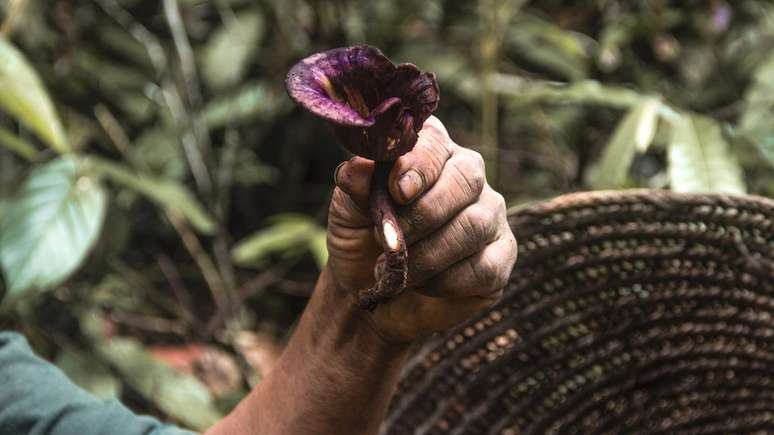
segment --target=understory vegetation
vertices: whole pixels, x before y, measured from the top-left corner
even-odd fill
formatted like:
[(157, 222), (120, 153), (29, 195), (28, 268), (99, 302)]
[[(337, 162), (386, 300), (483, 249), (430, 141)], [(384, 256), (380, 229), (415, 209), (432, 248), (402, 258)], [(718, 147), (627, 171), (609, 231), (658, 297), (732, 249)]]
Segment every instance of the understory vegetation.
[(0, 328), (23, 331), (38, 352), (55, 362), (74, 380), (101, 397), (119, 397), (135, 409), (160, 416), (202, 430), (223, 415), (272, 367), (326, 260), (325, 221), (333, 170), (347, 156), (321, 121), (292, 105), (282, 83), (290, 66), (313, 51), (364, 43), (381, 48), (391, 59), (437, 73), (441, 92), (438, 115), (458, 143), (483, 153), (490, 182), (514, 206), (579, 190), (648, 188), (774, 196), (774, 5), (766, 1), (564, 0), (367, 0), (4, 0), (0, 8)]

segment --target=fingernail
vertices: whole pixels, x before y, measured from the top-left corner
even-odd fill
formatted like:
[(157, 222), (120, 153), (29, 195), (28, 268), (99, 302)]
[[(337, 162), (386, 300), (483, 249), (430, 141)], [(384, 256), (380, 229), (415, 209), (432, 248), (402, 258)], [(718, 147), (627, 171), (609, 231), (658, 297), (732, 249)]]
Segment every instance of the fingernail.
[(334, 185), (338, 185), (339, 181), (338, 176), (339, 173), (342, 168), (347, 162), (346, 161), (341, 163), (335, 168), (333, 176)]
[(402, 196), (405, 201), (408, 202), (414, 199), (423, 190), (422, 179), (418, 172), (412, 169), (403, 174), (398, 181), (398, 186)]

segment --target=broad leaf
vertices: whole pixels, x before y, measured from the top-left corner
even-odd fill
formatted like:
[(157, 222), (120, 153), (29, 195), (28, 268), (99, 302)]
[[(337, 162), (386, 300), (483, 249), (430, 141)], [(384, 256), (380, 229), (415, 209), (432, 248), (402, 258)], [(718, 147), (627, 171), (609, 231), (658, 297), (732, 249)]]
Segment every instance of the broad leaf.
[(311, 217), (301, 215), (292, 215), (279, 215), (274, 217), (274, 224), (257, 232), (238, 242), (232, 251), (232, 257), (236, 265), (245, 266), (251, 266), (260, 265), (269, 255), (311, 249), (314, 254), (318, 264), (323, 261), (323, 255), (320, 249), (320, 234), (325, 232)]
[(718, 124), (710, 118), (686, 114), (673, 123), (671, 139), (668, 152), (668, 171), (672, 190), (683, 192), (712, 192), (745, 193), (745, 186), (742, 177), (742, 172), (735, 157), (731, 154), (727, 143)]
[(30, 175), (6, 211), (0, 224), (0, 262), (8, 290), (8, 296), (16, 296), (27, 290), (49, 288), (65, 280), (79, 267), (96, 241), (101, 228), (106, 208), (106, 194), (95, 179), (79, 174), (77, 161), (71, 158), (60, 158), (37, 168)]
[(52, 103), (37, 73), (29, 64), (22, 53), (6, 39), (0, 36), (0, 108), (20, 121), (33, 131), (50, 146), (60, 153), (65, 153), (71, 151), (66, 135)]
[(55, 362), (58, 367), (75, 383), (85, 390), (98, 397), (104, 399), (113, 399), (119, 397), (121, 390), (121, 384), (105, 365), (98, 359), (94, 358), (90, 353), (83, 352), (72, 348), (67, 348), (59, 354)]
[(636, 153), (646, 151), (653, 140), (656, 130), (660, 101), (654, 98), (649, 98), (641, 101), (633, 107), (617, 126), (606, 146), (600, 159), (590, 170), (587, 176), (587, 183), (595, 189), (621, 188), (624, 184), (631, 164)]
[(116, 369), (122, 376), (126, 383), (164, 412), (194, 429), (204, 430), (222, 418), (214, 404), (212, 395), (205, 385), (192, 376), (177, 371), (171, 367), (153, 358), (142, 346), (140, 342), (134, 339), (116, 337), (96, 343), (96, 350), (99, 356)]
[(171, 211), (178, 212), (190, 222), (193, 227), (203, 234), (212, 234), (216, 225), (214, 221), (190, 191), (177, 181), (157, 178), (148, 174), (137, 173), (122, 164), (95, 157), (89, 157), (88, 161), (90, 169), (94, 174), (107, 177), (112, 181), (143, 195), (157, 204)]
[(236, 16), (230, 20), (226, 20), (224, 26), (214, 32), (207, 43), (201, 56), (203, 77), (210, 86), (215, 89), (222, 89), (236, 84), (242, 79), (253, 54), (259, 45), (258, 40), (263, 32), (264, 25), (262, 16), (254, 12), (247, 12)]

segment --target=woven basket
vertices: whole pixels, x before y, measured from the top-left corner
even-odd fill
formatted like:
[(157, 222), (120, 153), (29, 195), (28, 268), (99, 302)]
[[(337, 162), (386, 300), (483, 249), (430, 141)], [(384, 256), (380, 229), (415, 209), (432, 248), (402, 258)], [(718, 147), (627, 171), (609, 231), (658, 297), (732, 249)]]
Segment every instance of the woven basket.
[(382, 432), (391, 435), (422, 434), (512, 435), (554, 433), (610, 434), (629, 433), (731, 434), (750, 433), (774, 433), (774, 201), (765, 198), (716, 195), (689, 195), (655, 191), (576, 193), (514, 212), (509, 219), (519, 241), (519, 259), (503, 300), (489, 311), (426, 344), (407, 367)]

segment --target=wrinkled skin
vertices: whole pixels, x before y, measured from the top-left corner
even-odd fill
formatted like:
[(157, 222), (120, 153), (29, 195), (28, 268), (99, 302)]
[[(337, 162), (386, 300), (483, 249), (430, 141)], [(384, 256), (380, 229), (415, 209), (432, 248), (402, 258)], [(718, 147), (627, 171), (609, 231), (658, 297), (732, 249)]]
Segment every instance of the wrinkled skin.
[[(398, 159), (390, 175), (389, 190), (399, 204), (398, 217), (410, 247), (408, 287), (400, 296), (371, 313), (370, 317), (380, 333), (392, 340), (404, 342), (449, 328), (496, 301), (507, 282), (516, 257), (516, 241), (507, 223), (503, 198), (486, 183), (483, 159), (479, 154), (453, 143), (439, 119), (431, 117), (424, 125), (414, 150)], [(339, 168), (336, 177), (337, 183), (329, 213), (329, 268), (336, 282), (343, 292), (351, 293), (374, 284), (374, 266), (381, 252), (367, 208), (367, 198), (373, 162), (356, 157)]]
[(334, 49), (312, 55), (302, 60), (292, 67), (286, 79), (286, 88), (291, 98), (312, 113), (329, 121), (341, 143), (356, 155), (378, 162), (372, 172), (369, 213), (382, 242), (385, 254), (376, 271), (376, 279), (373, 285), (361, 289), (358, 294), (358, 304), (363, 310), (372, 311), (379, 305), (389, 301), (405, 289), (408, 273), (406, 260), (408, 255), (404, 234), (397, 222), (394, 205), (387, 188), (388, 177), (397, 158), (413, 149), (423, 123), (438, 106), (439, 90), (434, 74), (421, 72), (415, 65), (406, 63), (396, 66), (377, 49), (369, 46), (355, 46)]
[(337, 183), (330, 206), (328, 229), (329, 262), (321, 274), (312, 297), (277, 366), (228, 417), (210, 430), (207, 435), (255, 434), (268, 435), (376, 435), (398, 382), (414, 340), (451, 327), (497, 301), (508, 279), (516, 257), (516, 241), (507, 224), (504, 199), (486, 184), (482, 156), (457, 145), (450, 139), (440, 121), (431, 117), (424, 125), (415, 148), (396, 161), (388, 181), (390, 195), (400, 205), (398, 216), (410, 244), (409, 289), (372, 312), (361, 310), (355, 302), (356, 291), (374, 282), (373, 269), (381, 251), (367, 207), (373, 161), (356, 157), (340, 167), (336, 175)]

